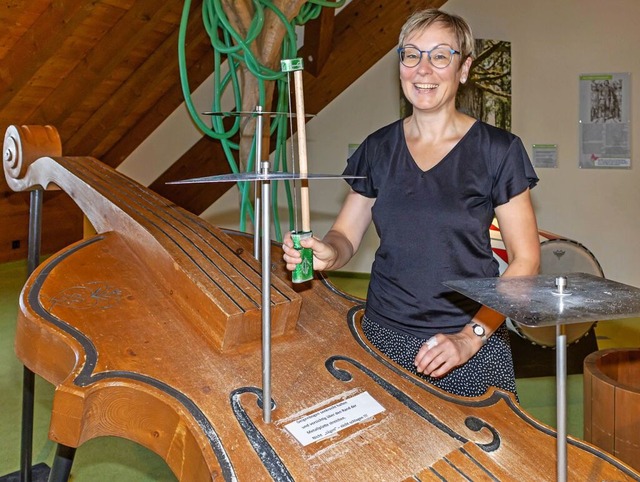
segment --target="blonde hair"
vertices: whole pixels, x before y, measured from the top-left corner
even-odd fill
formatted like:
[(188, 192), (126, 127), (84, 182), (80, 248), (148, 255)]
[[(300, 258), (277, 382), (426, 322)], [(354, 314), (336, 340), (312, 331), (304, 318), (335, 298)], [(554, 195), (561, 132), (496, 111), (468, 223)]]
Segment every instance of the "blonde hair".
[(406, 39), (415, 33), (423, 30), (436, 23), (439, 23), (450, 29), (454, 34), (458, 43), (458, 48), (461, 53), (462, 64), (469, 57), (473, 57), (474, 51), (474, 40), (471, 28), (467, 22), (461, 17), (457, 15), (447, 13), (437, 9), (426, 9), (413, 13), (407, 20), (400, 31), (399, 42), (399, 46), (402, 47)]

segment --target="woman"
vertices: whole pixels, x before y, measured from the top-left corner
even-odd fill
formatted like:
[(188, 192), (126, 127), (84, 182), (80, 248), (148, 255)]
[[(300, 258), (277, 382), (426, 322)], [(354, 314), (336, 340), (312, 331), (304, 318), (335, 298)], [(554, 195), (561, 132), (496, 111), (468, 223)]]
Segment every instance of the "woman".
[[(345, 265), (357, 251), (369, 223), (373, 221), (381, 241), (372, 268), (363, 326), (363, 331), (372, 344), (401, 366), (418, 373), (443, 390), (462, 396), (480, 396), (492, 385), (516, 393), (512, 356), (503, 316), (447, 289), (441, 282), (448, 280), (499, 276), (498, 267), (490, 247), (489, 224), (497, 217), (510, 262), (503, 276), (537, 275), (540, 255), (537, 226), (529, 191), (538, 181), (520, 138), (456, 111), (455, 98), (459, 84), (467, 81), (472, 61), (473, 36), (465, 20), (431, 8), (412, 15), (403, 26), (399, 37), (400, 78), (404, 95), (414, 108), (412, 114), (371, 134), (350, 158), (344, 174), (367, 176), (363, 179), (348, 179), (351, 189), (333, 226), (323, 239), (310, 238), (301, 244), (312, 249), (316, 270), (335, 270)], [(292, 271), (301, 259), (288, 236), (283, 246), (286, 268)]]

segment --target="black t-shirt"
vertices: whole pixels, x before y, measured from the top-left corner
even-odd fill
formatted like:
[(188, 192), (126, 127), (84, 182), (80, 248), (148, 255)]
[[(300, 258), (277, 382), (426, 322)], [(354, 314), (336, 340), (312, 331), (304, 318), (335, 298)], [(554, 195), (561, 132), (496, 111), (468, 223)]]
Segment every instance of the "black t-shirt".
[(538, 180), (521, 140), (511, 133), (477, 121), (451, 151), (429, 171), (422, 171), (411, 156), (404, 137), (403, 122), (399, 120), (371, 134), (349, 159), (344, 174), (366, 176), (366, 179), (347, 179), (353, 190), (367, 197), (376, 198), (372, 211), (373, 220), (380, 242), (372, 268), (366, 307), (366, 316), (382, 325), (397, 331), (427, 338), (434, 334), (456, 332), (473, 317), (479, 308), (478, 304), (444, 286), (442, 281), (499, 276), (498, 265), (491, 250), (489, 228), (494, 216), (494, 207), (508, 202), (511, 198), (536, 184)]

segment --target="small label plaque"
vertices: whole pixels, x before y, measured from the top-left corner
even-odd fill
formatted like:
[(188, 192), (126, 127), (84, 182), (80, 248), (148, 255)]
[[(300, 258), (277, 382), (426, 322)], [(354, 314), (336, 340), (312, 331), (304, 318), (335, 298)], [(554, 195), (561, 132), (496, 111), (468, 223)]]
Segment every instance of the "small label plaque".
[(304, 446), (319, 441), (351, 426), (368, 419), (384, 411), (384, 407), (377, 402), (367, 391), (325, 408), (286, 425), (285, 428)]

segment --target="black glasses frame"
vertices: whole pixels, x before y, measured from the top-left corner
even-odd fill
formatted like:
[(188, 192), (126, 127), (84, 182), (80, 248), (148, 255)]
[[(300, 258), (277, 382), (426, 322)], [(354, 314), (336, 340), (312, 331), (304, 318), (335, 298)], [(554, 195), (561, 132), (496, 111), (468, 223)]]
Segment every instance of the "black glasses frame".
[[(409, 48), (414, 49), (419, 53), (419, 57), (418, 61), (415, 65), (409, 66), (405, 64), (403, 59), (406, 47), (399, 47), (397, 51), (399, 55), (400, 62), (407, 68), (413, 68), (418, 66), (422, 60), (423, 54), (427, 54), (428, 61), (434, 68), (443, 69), (450, 65), (455, 54), (461, 55), (461, 52), (450, 47), (451, 46), (439, 45), (436, 46), (430, 50), (421, 50), (416, 47), (411, 45)], [(434, 64), (430, 53), (437, 49), (441, 49), (448, 50), (451, 55), (449, 62), (446, 66), (441, 67)]]

